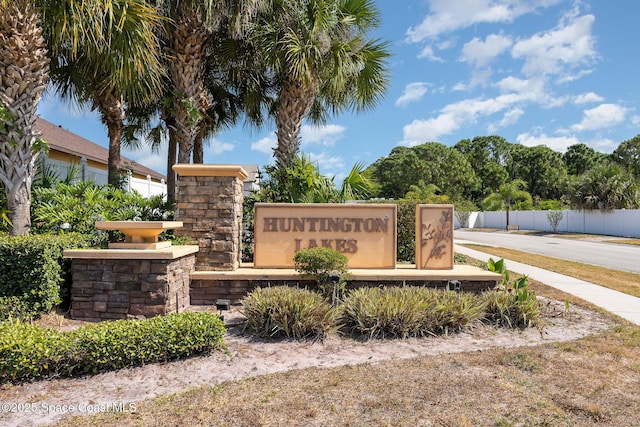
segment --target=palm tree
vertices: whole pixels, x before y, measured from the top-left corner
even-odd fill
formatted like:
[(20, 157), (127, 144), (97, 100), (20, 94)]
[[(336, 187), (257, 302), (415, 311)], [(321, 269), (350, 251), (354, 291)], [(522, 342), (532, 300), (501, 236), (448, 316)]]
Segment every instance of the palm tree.
[(262, 200), (270, 202), (305, 203), (343, 203), (350, 200), (362, 200), (367, 198), (373, 193), (375, 185), (366, 171), (364, 163), (359, 162), (354, 165), (339, 187), (337, 187), (333, 177), (328, 177), (321, 174), (318, 165), (312, 162), (310, 158), (304, 155), (296, 156), (286, 169), (269, 166), (267, 170), (269, 178), (261, 183)]
[(484, 199), (483, 204), (487, 210), (496, 210), (504, 208), (506, 212), (506, 228), (508, 229), (510, 223), (509, 220), (509, 213), (512, 205), (517, 202), (526, 202), (531, 203), (532, 199), (531, 195), (525, 190), (527, 184), (522, 180), (513, 180), (513, 181), (502, 184), (497, 191)]
[(205, 119), (206, 113), (213, 104), (212, 96), (205, 84), (207, 59), (211, 52), (212, 39), (224, 25), (230, 29), (230, 33), (238, 36), (243, 33), (250, 19), (267, 4), (267, 0), (166, 0), (161, 2), (164, 12), (171, 20), (166, 31), (166, 40), (169, 78), (173, 93), (171, 94), (172, 102), (164, 111), (164, 115), (169, 117), (174, 128), (171, 134), (174, 138), (179, 163), (190, 163), (195, 141), (204, 127), (200, 122)]
[(433, 203), (440, 204), (449, 202), (449, 197), (441, 194), (436, 194), (441, 191), (439, 187), (432, 183), (426, 184), (423, 180), (419, 180), (418, 184), (411, 185), (409, 191), (405, 195), (405, 199), (414, 200), (418, 200), (424, 203)]
[(92, 109), (98, 109), (102, 121), (107, 128), (109, 140), (108, 179), (109, 184), (119, 187), (122, 183), (121, 170), (121, 146), (126, 106), (147, 102), (160, 92), (163, 69), (160, 59), (157, 33), (161, 20), (155, 9), (141, 2), (132, 0), (112, 0), (112, 13), (109, 17), (111, 22), (103, 28), (104, 38), (108, 45), (97, 50), (94, 46), (90, 46), (72, 61), (60, 55), (52, 61), (52, 78), (60, 94), (64, 97), (75, 99), (83, 103), (92, 103)]
[[(0, 70), (0, 103), (7, 113), (0, 131), (0, 179), (4, 186), (12, 224), (10, 235), (23, 235), (30, 231), (31, 184), (33, 179), (35, 161), (38, 154), (38, 139), (34, 129), (37, 106), (43, 94), (49, 75), (49, 55), (56, 58), (61, 55), (69, 61), (74, 61), (82, 55), (104, 54), (111, 45), (110, 38), (114, 36), (112, 29), (128, 25), (128, 21), (145, 2), (141, 0), (46, 0), (35, 2), (28, 0), (0, 0)], [(129, 58), (113, 56), (115, 60), (127, 62)], [(113, 20), (116, 16), (125, 17), (120, 23)], [(122, 76), (112, 76), (116, 79)]]
[(379, 13), (371, 0), (275, 0), (268, 12), (259, 16), (248, 35), (249, 42), (255, 45), (261, 56), (256, 59), (256, 63), (264, 65), (266, 73), (273, 77), (278, 89), (276, 105), (273, 111), (276, 121), (278, 144), (274, 152), (277, 167), (285, 168), (291, 164), (299, 151), (300, 141), (299, 135), (303, 120), (307, 118), (317, 123), (325, 122), (329, 112), (337, 113), (345, 109), (352, 109), (359, 112), (372, 107), (382, 96), (388, 84), (386, 59), (389, 55), (387, 42), (366, 39), (368, 31), (379, 24)]
[(0, 178), (5, 190), (11, 225), (9, 229), (11, 235), (20, 235), (28, 233), (30, 229), (30, 193), (35, 161), (37, 154), (33, 148), (36, 141), (36, 134), (34, 128), (37, 106), (45, 89), (49, 62), (38, 9), (27, 0), (0, 0), (0, 47), (0, 104), (6, 111), (0, 131)]

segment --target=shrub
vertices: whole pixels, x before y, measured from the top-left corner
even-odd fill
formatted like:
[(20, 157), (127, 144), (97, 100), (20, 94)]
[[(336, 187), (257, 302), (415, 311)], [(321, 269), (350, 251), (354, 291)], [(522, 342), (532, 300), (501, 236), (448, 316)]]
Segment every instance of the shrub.
[(120, 320), (82, 327), (70, 333), (73, 344), (72, 358), (76, 361), (74, 371), (78, 373), (94, 373), (174, 359), (224, 347), (223, 338), (225, 331), (223, 323), (217, 315), (202, 312), (198, 313), (176, 313), (164, 316), (157, 316), (144, 320)]
[(0, 296), (15, 296), (23, 299), (29, 307), (29, 315), (35, 315), (49, 311), (67, 296), (70, 288), (69, 261), (63, 258), (63, 249), (83, 246), (86, 242), (82, 236), (72, 234), (70, 235), (38, 235), (15, 237), (0, 237)]
[(397, 209), (397, 260), (403, 262), (415, 262), (415, 244), (416, 210), (416, 201), (396, 201)]
[(174, 214), (172, 202), (164, 201), (163, 196), (155, 196), (148, 198), (143, 197), (135, 191), (127, 192), (121, 189), (110, 186), (100, 186), (91, 181), (80, 181), (74, 184), (63, 182), (57, 182), (51, 187), (41, 187), (34, 190), (33, 211), (33, 233), (64, 232), (63, 227), (69, 231), (83, 234), (91, 241), (91, 245), (99, 246), (108, 243), (111, 234), (112, 240), (122, 236), (116, 232), (103, 232), (95, 228), (95, 222), (103, 220), (113, 221), (118, 220), (139, 220), (154, 221), (172, 219)]
[(219, 316), (209, 313), (180, 313), (143, 320), (121, 320), (83, 326), (72, 332), (62, 332), (12, 320), (0, 323), (0, 382), (17, 382), (38, 378), (48, 378), (93, 373), (174, 359), (217, 349), (225, 349), (223, 338), (225, 330)]
[(258, 336), (266, 338), (275, 338), (280, 337), (321, 339), (331, 332), (337, 329), (336, 324), (338, 316), (337, 311), (322, 295), (308, 290), (284, 286), (266, 288), (257, 288), (243, 298), (244, 314), (247, 318), (245, 329)]
[(31, 312), (25, 299), (17, 296), (0, 296), (0, 322), (8, 319), (29, 320), (32, 316)]
[(35, 326), (28, 323), (24, 323), (16, 319), (12, 319), (0, 323), (0, 383), (22, 381), (43, 377), (50, 377), (57, 376), (66, 363), (65, 356), (69, 349), (69, 339), (65, 334), (53, 329)]
[(537, 324), (540, 316), (540, 310), (535, 293), (528, 291), (528, 276), (523, 276), (511, 282), (503, 258), (495, 262), (491, 257), (487, 264), (487, 268), (491, 271), (503, 274), (503, 281), (491, 292), (485, 292), (482, 297), (486, 307), (486, 320), (498, 326), (509, 327), (528, 327)]
[[(312, 276), (317, 280), (319, 288), (325, 297), (330, 298), (335, 306), (342, 298), (344, 291), (348, 274), (348, 258), (343, 254), (332, 248), (317, 247), (309, 249), (302, 249), (295, 254), (294, 259), (295, 269), (303, 275)], [(337, 281), (332, 281), (331, 274), (338, 274)]]
[(559, 224), (562, 220), (564, 216), (564, 212), (557, 210), (551, 210), (547, 212), (546, 216), (549, 223), (552, 228), (554, 233), (557, 233), (557, 231)]
[(398, 337), (402, 338), (420, 336), (433, 335), (463, 328), (483, 316), (483, 307), (475, 295), (466, 293), (458, 294), (451, 291), (443, 291), (422, 287), (407, 286), (403, 287), (362, 288), (351, 291), (343, 303), (342, 321), (346, 328), (354, 332), (365, 334), (372, 338)]

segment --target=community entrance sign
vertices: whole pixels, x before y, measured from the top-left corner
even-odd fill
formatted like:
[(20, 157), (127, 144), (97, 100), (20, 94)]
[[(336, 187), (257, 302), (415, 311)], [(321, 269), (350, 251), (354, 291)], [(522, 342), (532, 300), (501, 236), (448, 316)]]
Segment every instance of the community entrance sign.
[(341, 252), (349, 258), (349, 268), (393, 269), (396, 265), (396, 233), (397, 223), (396, 206), (391, 204), (269, 204), (257, 203), (255, 207), (254, 226), (254, 268), (292, 268), (294, 264), (293, 259), (296, 252), (302, 249), (318, 247), (329, 247)]

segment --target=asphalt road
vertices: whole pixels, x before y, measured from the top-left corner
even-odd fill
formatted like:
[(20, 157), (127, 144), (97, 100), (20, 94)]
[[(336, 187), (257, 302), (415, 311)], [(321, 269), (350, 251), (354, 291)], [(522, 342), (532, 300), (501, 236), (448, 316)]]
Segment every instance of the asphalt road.
[(640, 273), (640, 246), (609, 243), (589, 240), (565, 238), (551, 235), (544, 236), (519, 234), (504, 232), (482, 232), (459, 230), (454, 230), (454, 238), (468, 241), (481, 243), (564, 259), (625, 271)]

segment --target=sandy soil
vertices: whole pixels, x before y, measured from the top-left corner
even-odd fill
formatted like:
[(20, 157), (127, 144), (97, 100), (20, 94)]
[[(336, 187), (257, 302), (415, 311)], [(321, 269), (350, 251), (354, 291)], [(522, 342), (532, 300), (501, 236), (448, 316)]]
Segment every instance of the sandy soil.
[(249, 377), (308, 367), (332, 367), (351, 364), (375, 363), (386, 360), (410, 358), (460, 352), (481, 351), (499, 347), (531, 346), (550, 342), (569, 341), (607, 329), (611, 324), (602, 315), (573, 306), (568, 314), (563, 313), (564, 303), (552, 302), (545, 316), (546, 325), (543, 329), (533, 328), (523, 331), (500, 330), (485, 326), (478, 326), (461, 333), (448, 336), (417, 339), (360, 341), (336, 336), (321, 342), (265, 341), (243, 336), (237, 324), (241, 319), (241, 314), (236, 311), (226, 314), (225, 319), (230, 326), (225, 340), (230, 351), (229, 355), (219, 353), (168, 363), (156, 364), (83, 378), (42, 381), (20, 385), (7, 385), (0, 387), (0, 426), (30, 426), (50, 423), (70, 415), (110, 410), (128, 408), (130, 403), (202, 385), (214, 385), (228, 381), (234, 381)]

